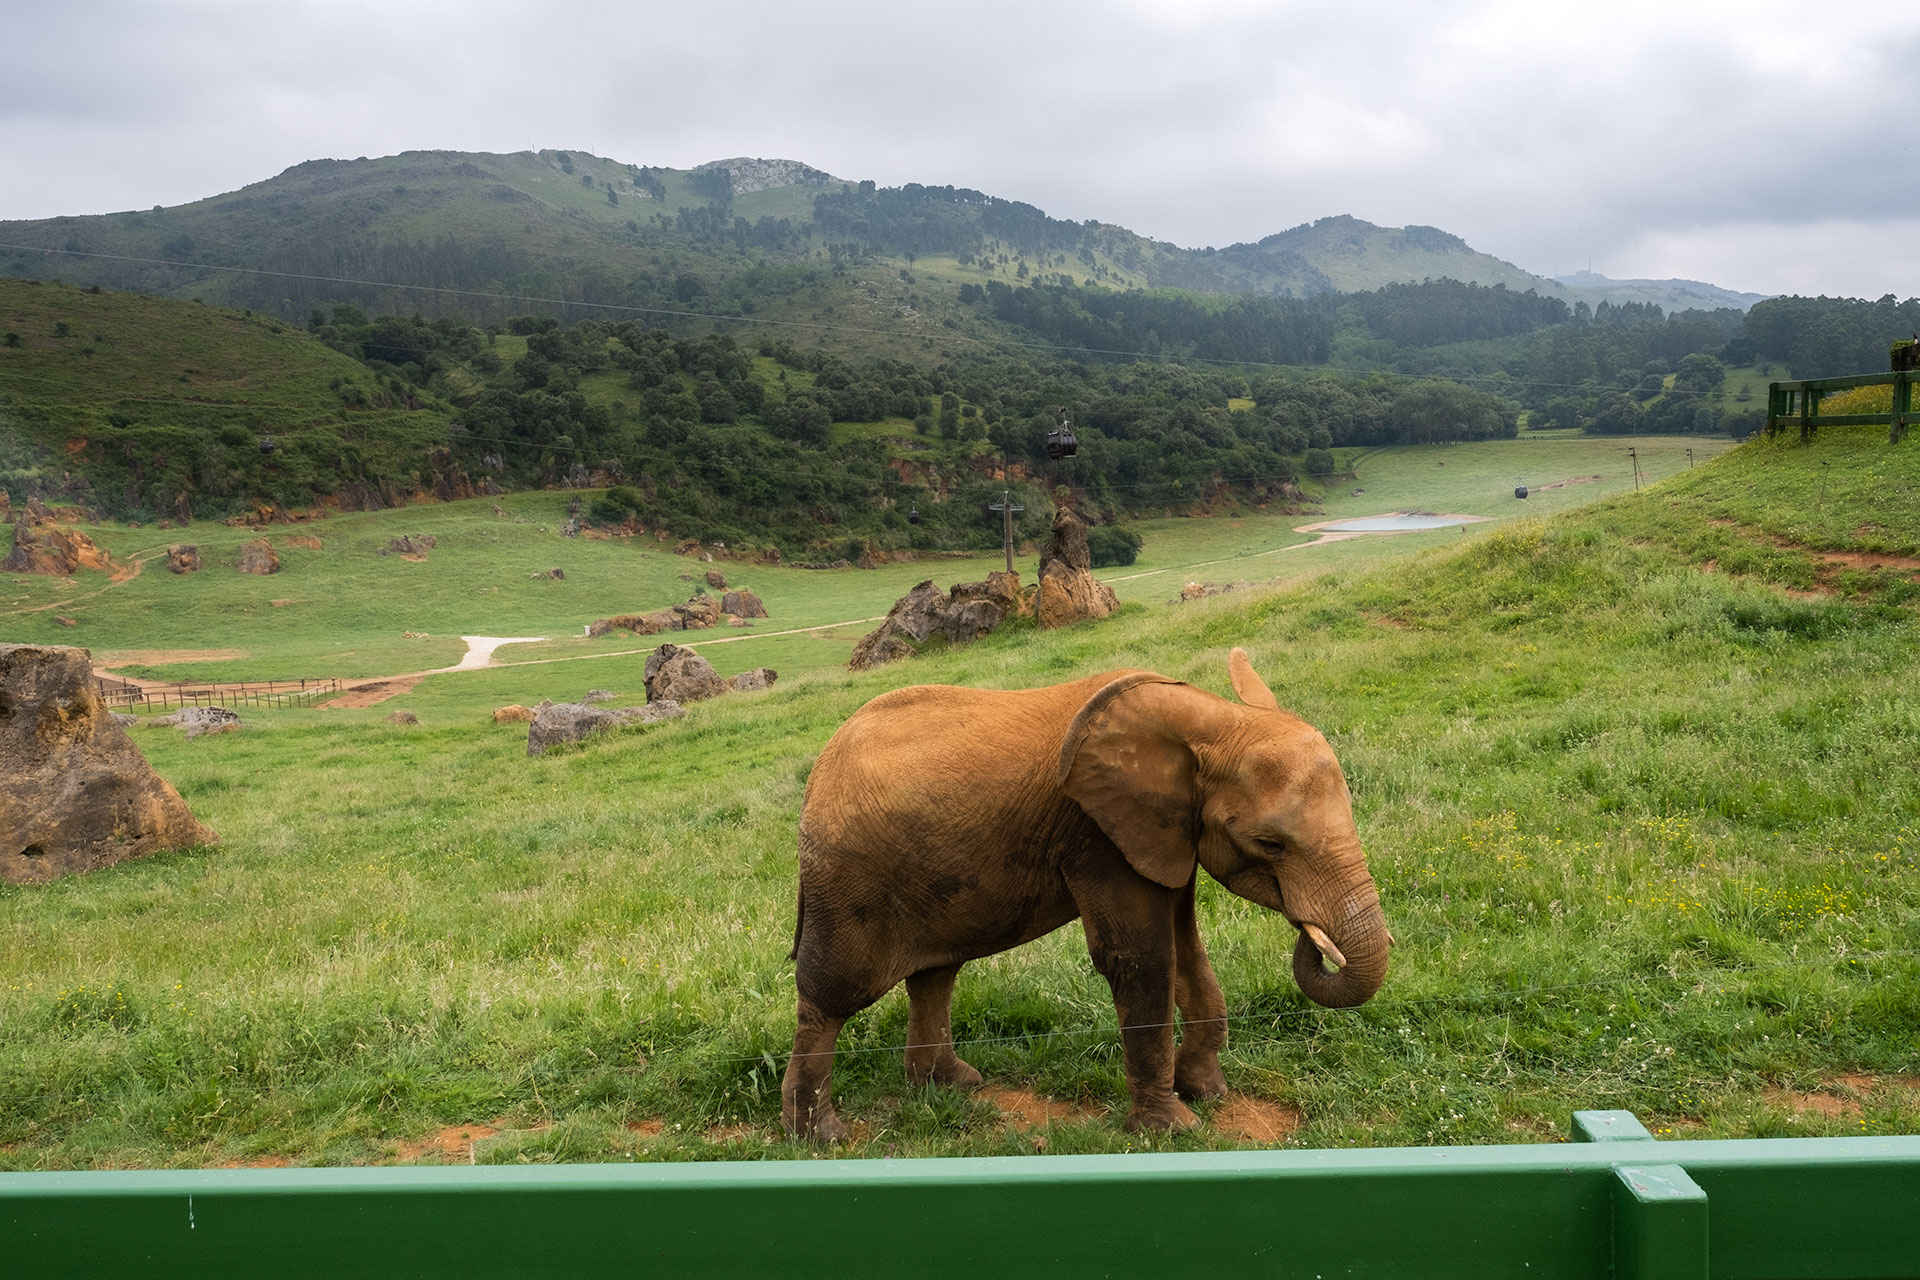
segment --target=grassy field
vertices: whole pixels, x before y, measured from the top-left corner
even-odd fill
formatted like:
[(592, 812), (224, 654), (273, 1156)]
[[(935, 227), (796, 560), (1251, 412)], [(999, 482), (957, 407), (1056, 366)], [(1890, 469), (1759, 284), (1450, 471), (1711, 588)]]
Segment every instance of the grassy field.
[[(840, 721), (869, 697), (909, 680), (1014, 687), (1139, 664), (1224, 692), (1226, 648), (1245, 643), (1282, 701), (1323, 727), (1343, 761), (1398, 949), (1381, 996), (1353, 1012), (1311, 1008), (1292, 986), (1285, 923), (1203, 881), (1201, 921), (1234, 1018), (1227, 1077), (1307, 1146), (1534, 1141), (1562, 1132), (1572, 1108), (1631, 1107), (1663, 1136), (1911, 1132), (1920, 1121), (1920, 813), (1914, 568), (1879, 558), (1920, 553), (1920, 454), (1866, 429), (1826, 431), (1814, 446), (1757, 441), (1636, 495), (1599, 453), (1515, 441), (1485, 471), (1509, 490), (1515, 455), (1531, 484), (1591, 472), (1607, 480), (1546, 493), (1583, 506), (1450, 533), (1351, 542), (1273, 556), (1354, 555), (1306, 581), (1175, 608), (1132, 605), (1109, 623), (1044, 634), (1022, 627), (900, 667), (850, 677), (835, 661), (794, 664), (769, 637), (708, 650), (724, 671), (766, 660), (793, 670), (774, 691), (695, 705), (684, 719), (529, 760), (520, 728), (483, 722), (483, 707), (605, 686), (638, 698), (636, 658), (513, 666), (426, 681), (406, 699), (422, 726), (385, 724), (386, 709), (259, 716), (244, 732), (185, 741), (166, 730), (136, 729), (137, 741), (223, 842), (51, 886), (0, 888), (0, 1166), (15, 1169), (426, 1160), (512, 1161), (804, 1157), (778, 1135), (778, 1075), (792, 1030), (793, 830), (810, 761)], [(536, 522), (556, 495), (531, 494), (478, 522), (447, 506), (322, 522), (324, 549), (273, 579), (147, 573), (90, 601), (79, 627), (20, 637), (23, 614), (0, 616), (9, 638), (256, 646), (248, 671), (337, 640), (365, 657), (397, 626), (394, 575), (435, 639), (377, 656), (445, 655), (440, 629), (540, 635), (600, 590), (649, 607), (686, 594), (685, 560), (614, 543), (561, 542)], [(966, 969), (955, 997), (955, 1032), (990, 1082), (1074, 1104), (1042, 1130), (1006, 1125), (989, 1099), (907, 1088), (898, 1061), (906, 1008), (898, 992), (848, 1026), (836, 1092), (862, 1138), (840, 1154), (995, 1154), (1226, 1147), (1250, 1141), (1222, 1103), (1194, 1134), (1143, 1141), (1118, 1129), (1124, 1089), (1110, 1001), (1074, 928)], [(1329, 516), (1416, 505), (1496, 512), (1503, 499), (1463, 481), (1474, 446), (1457, 446), (1399, 463), (1375, 454)], [(834, 574), (738, 569), (786, 627), (895, 590), (888, 576), (976, 577), (982, 562)], [(1148, 534), (1150, 555), (1262, 554), (1249, 524), (1198, 520)], [(377, 541), (439, 520), (449, 535), (421, 566), (374, 555)], [(324, 594), (341, 622), (270, 608), (264, 597)], [(113, 531), (116, 553), (158, 543), (148, 530)], [(171, 609), (153, 587), (215, 594)], [(564, 582), (525, 578), (564, 555)], [(1173, 592), (1140, 578), (1139, 601)]]

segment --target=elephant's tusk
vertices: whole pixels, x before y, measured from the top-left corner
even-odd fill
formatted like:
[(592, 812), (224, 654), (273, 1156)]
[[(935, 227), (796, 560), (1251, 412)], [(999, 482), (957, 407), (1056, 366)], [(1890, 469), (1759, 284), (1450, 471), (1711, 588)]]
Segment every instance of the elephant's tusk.
[(1337, 967), (1344, 967), (1347, 963), (1344, 956), (1324, 931), (1314, 924), (1303, 924), (1302, 928), (1327, 960)]

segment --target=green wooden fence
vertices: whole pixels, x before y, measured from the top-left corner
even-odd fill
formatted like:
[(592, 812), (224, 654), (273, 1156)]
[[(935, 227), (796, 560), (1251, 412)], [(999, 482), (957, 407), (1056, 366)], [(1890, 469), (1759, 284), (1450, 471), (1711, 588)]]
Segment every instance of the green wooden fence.
[[(1888, 425), (1890, 442), (1897, 443), (1903, 438), (1913, 412), (1913, 386), (1920, 373), (1905, 370), (1892, 373), (1770, 383), (1766, 431), (1770, 437), (1790, 425), (1798, 425), (1802, 441), (1810, 440), (1818, 427), (1826, 425)], [(1888, 413), (1854, 414), (1821, 414), (1821, 401), (1826, 394), (1860, 387), (1885, 385), (1893, 388), (1892, 408)]]
[(982, 1159), (838, 1160), (717, 1163), (0, 1174), (0, 1276), (13, 1277), (616, 1277), (1044, 1277), (1491, 1278), (1860, 1280), (1920, 1276), (1920, 1136), (1656, 1142), (1629, 1112), (1576, 1112), (1571, 1143), (1516, 1146), (1272, 1151)]

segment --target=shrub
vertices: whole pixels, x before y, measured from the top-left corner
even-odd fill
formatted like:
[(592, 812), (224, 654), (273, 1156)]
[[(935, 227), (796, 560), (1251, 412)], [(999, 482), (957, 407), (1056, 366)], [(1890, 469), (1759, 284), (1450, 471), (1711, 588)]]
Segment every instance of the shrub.
[(1106, 525), (1089, 528), (1087, 537), (1091, 564), (1095, 567), (1130, 565), (1134, 563), (1143, 545), (1143, 537), (1135, 530), (1119, 525)]
[(1302, 470), (1306, 475), (1322, 478), (1335, 474), (1337, 467), (1334, 455), (1329, 448), (1311, 448), (1306, 451), (1303, 459)]

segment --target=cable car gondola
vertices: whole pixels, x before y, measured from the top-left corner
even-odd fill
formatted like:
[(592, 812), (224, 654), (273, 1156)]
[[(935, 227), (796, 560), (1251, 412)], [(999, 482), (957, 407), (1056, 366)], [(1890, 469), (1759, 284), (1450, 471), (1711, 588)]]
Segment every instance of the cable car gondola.
[(1515, 499), (1527, 499), (1529, 492), (1528, 488), (1524, 482), (1516, 486), (1514, 493)]
[(259, 450), (263, 455), (272, 454), (276, 448), (276, 443), (270, 434), (265, 434), (260, 439), (258, 443)]
[(917, 525), (920, 521), (920, 514), (917, 509), (917, 505), (913, 505), (910, 509), (906, 516), (907, 522), (911, 525)]
[(1061, 459), (1075, 456), (1077, 452), (1077, 440), (1073, 432), (1069, 416), (1063, 410), (1059, 426), (1049, 431), (1046, 443), (1046, 451), (1049, 458), (1056, 461)]

